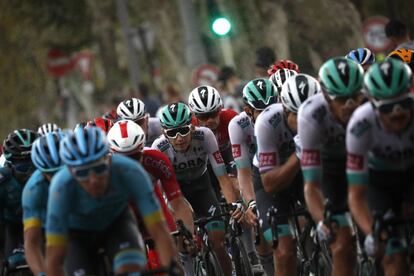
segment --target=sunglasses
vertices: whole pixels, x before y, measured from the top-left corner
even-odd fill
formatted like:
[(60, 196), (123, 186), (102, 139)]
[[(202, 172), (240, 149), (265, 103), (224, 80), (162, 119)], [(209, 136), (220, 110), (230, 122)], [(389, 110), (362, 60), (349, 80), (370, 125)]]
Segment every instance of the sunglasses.
[(414, 99), (410, 96), (405, 96), (404, 98), (389, 100), (375, 101), (374, 99), (373, 103), (375, 107), (380, 113), (387, 114), (392, 113), (397, 106), (398, 106), (403, 109), (409, 109), (413, 108)]
[(351, 100), (355, 102), (353, 103), (358, 103), (362, 100), (364, 99), (364, 95), (362, 93), (358, 93), (350, 97), (338, 97), (332, 96), (328, 94), (329, 99), (333, 100), (340, 103), (344, 104)]
[(198, 120), (202, 121), (206, 121), (211, 118), (215, 118), (219, 115), (220, 111), (221, 110), (218, 110), (214, 111), (206, 113), (201, 113), (195, 114), (195, 116)]
[(35, 169), (34, 164), (30, 162), (26, 162), (24, 163), (18, 163), (12, 164), (12, 167), (14, 171), (21, 174), (25, 174), (33, 172)]
[(97, 162), (83, 166), (72, 167), (71, 170), (76, 179), (81, 181), (85, 180), (89, 178), (92, 172), (98, 176), (105, 174), (109, 171), (109, 159), (105, 158)]
[(183, 137), (188, 135), (189, 134), (191, 129), (191, 125), (186, 125), (188, 126), (185, 126), (177, 128), (165, 130), (165, 134), (168, 138), (175, 139), (179, 135)]

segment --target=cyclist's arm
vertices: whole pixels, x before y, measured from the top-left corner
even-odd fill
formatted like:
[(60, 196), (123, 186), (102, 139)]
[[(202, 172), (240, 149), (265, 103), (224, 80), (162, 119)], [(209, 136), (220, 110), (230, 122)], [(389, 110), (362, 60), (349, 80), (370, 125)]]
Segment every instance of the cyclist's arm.
[(366, 125), (367, 120), (363, 125), (356, 117), (352, 117), (348, 125), (346, 137), (347, 157), (348, 198), (349, 208), (356, 222), (361, 228), (366, 235), (372, 232), (373, 219), (368, 204), (367, 197), (369, 177), (368, 160), (368, 153), (372, 139), (370, 129), (365, 127), (365, 130), (361, 130), (358, 126)]
[(301, 117), (301, 109), (299, 110), (298, 127), (298, 133), (302, 143), (301, 166), (304, 179), (304, 195), (309, 211), (316, 223), (324, 219), (324, 199), (320, 185), (322, 168), (320, 154), (320, 145), (322, 138), (320, 136), (322, 131), (320, 130), (305, 118)]
[(46, 265), (47, 269), (46, 271), (46, 275), (57, 276), (63, 276), (65, 275), (62, 264), (63, 264), (66, 254), (66, 247), (64, 246), (48, 246), (46, 250)]
[(181, 219), (188, 230), (192, 233), (194, 233), (194, 227), (193, 214), (191, 206), (185, 199), (182, 195), (180, 197), (171, 201), (170, 202), (172, 208), (173, 208), (174, 212), (174, 216), (176, 220), (177, 220)]
[(40, 227), (32, 227), (24, 231), (24, 244), (26, 261), (34, 275), (38, 275), (41, 272), (45, 273), (46, 269), (45, 261), (43, 255), (41, 248), (43, 244), (42, 241), (42, 231)]
[(259, 116), (255, 125), (255, 135), (257, 139), (257, 143), (259, 164), (259, 169), (265, 191), (269, 193), (275, 193), (288, 186), (289, 186), (296, 176), (300, 169), (300, 163), (295, 154), (292, 154), (288, 160), (283, 164), (281, 164), (280, 156), (277, 142), (276, 140), (278, 136), (274, 127), (268, 124), (267, 118)]

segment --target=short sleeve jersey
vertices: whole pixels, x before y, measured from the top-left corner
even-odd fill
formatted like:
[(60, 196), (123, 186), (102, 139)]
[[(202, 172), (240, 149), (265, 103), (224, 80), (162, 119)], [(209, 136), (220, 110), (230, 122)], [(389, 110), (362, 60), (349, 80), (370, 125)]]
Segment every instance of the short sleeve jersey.
[(216, 139), (212, 131), (205, 127), (195, 127), (195, 130), (193, 134), (189, 148), (184, 152), (177, 152), (173, 147), (165, 136), (160, 137), (154, 141), (152, 148), (160, 151), (167, 155), (172, 164), (177, 177), (178, 181), (191, 181), (202, 176), (207, 169), (207, 161), (209, 161), (216, 176), (219, 177), (225, 174), (226, 171), (223, 159), (220, 153)]
[(29, 179), (24, 188), (22, 196), (23, 216), (24, 230), (32, 227), (45, 227), (47, 206), (48, 195), (49, 183), (40, 170), (36, 170)]
[(161, 152), (157, 150), (151, 149), (144, 149), (142, 164), (147, 172), (151, 174), (155, 179), (160, 181), (163, 189), (165, 193), (168, 200), (171, 201), (181, 196), (181, 191), (174, 172), (171, 162), (166, 155)]
[(334, 171), (343, 170), (345, 173), (346, 152), (345, 147), (345, 129), (338, 123), (333, 118), (323, 94), (321, 93), (311, 97), (304, 102), (299, 109), (298, 116), (298, 133), (301, 140), (302, 147), (301, 164), (303, 175), (305, 181), (315, 181), (317, 182), (321, 180), (322, 167), (329, 171)]
[(90, 231), (102, 231), (112, 223), (122, 212), (127, 206), (130, 201), (134, 202), (138, 208), (141, 216), (147, 226), (160, 221), (164, 219), (158, 201), (153, 192), (153, 186), (148, 175), (139, 163), (125, 156), (114, 154), (111, 158), (108, 189), (105, 194), (97, 198), (91, 197), (77, 182), (73, 177), (67, 167), (62, 168), (53, 178), (50, 185), (47, 213), (46, 232), (47, 245), (57, 245), (66, 243), (69, 229), (74, 229)]
[(291, 154), (295, 152), (295, 144), (293, 139), (294, 135), (288, 127), (285, 118), (282, 104), (277, 103), (269, 106), (257, 117), (255, 124), (255, 134), (257, 141), (257, 152), (259, 163), (259, 171), (262, 173), (284, 164), (291, 155)]
[(230, 122), (228, 128), (230, 140), (232, 147), (232, 153), (237, 169), (246, 168), (250, 168), (252, 163), (258, 168), (258, 162), (255, 156), (256, 150), (256, 139), (254, 133), (254, 125), (250, 118), (246, 113), (247, 112), (243, 112), (233, 118)]
[(408, 126), (402, 133), (396, 134), (385, 131), (380, 122), (378, 116), (371, 103), (367, 102), (355, 110), (348, 125), (347, 130), (346, 144), (347, 152), (347, 170), (348, 182), (351, 184), (364, 185), (368, 184), (369, 178), (369, 169), (385, 172), (390, 171), (397, 172), (406, 170), (414, 166), (414, 120), (412, 119)]

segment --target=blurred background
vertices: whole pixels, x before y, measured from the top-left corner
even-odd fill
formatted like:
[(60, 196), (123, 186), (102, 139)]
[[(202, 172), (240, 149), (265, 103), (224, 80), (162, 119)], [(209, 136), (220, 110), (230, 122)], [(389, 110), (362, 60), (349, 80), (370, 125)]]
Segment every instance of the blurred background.
[(133, 96), (142, 98), (153, 117), (160, 104), (186, 99), (191, 89), (200, 84), (212, 84), (224, 93), (239, 93), (237, 89), (246, 81), (258, 76), (266, 76), (266, 68), (277, 59), (291, 59), (300, 65), (302, 72), (316, 75), (320, 65), (329, 57), (347, 54), (350, 50), (360, 47), (367, 47), (376, 52), (378, 60), (395, 47), (385, 36), (384, 27), (389, 19), (396, 18), (405, 23), (414, 38), (414, 1), (400, 0), (237, 0), (102, 0), (0, 0), (0, 139), (16, 128), (36, 128), (43, 122), (55, 122), (64, 127), (72, 128), (77, 122), (88, 120), (111, 110), (123, 99)]

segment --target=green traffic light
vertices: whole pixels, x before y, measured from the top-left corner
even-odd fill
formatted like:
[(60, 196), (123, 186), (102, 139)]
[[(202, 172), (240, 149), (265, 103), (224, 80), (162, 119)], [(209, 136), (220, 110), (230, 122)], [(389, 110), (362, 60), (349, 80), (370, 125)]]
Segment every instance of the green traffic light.
[(231, 29), (231, 25), (230, 21), (226, 18), (222, 17), (215, 19), (212, 25), (213, 32), (218, 35), (223, 36), (227, 34), (228, 34)]

